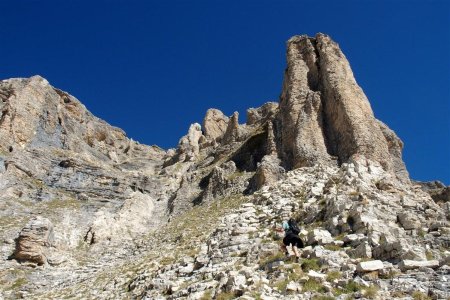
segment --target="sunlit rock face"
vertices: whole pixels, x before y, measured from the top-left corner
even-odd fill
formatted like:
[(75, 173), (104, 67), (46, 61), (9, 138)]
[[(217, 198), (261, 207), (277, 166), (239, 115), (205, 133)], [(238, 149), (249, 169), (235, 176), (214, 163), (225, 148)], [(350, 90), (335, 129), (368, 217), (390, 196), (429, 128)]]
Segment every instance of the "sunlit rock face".
[(296, 36), (287, 41), (287, 67), (280, 102), (280, 107), (282, 151), (281, 155), (285, 160), (286, 165), (290, 168), (313, 165), (318, 162), (330, 163), (337, 159), (337, 163), (347, 162), (353, 155), (360, 155), (381, 163), (385, 169), (394, 173), (402, 180), (408, 180), (408, 176), (401, 157), (402, 142), (385, 125), (376, 120), (367, 98), (356, 82), (351, 69), (349, 63), (336, 42), (332, 41), (330, 37), (322, 34), (317, 34), (315, 38), (304, 36)]

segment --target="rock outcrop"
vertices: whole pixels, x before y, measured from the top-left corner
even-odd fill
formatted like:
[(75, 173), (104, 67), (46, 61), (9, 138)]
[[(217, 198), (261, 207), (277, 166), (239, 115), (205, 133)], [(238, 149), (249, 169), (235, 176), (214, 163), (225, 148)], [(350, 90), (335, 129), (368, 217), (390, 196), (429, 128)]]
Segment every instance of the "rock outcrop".
[(306, 36), (296, 36), (290, 39), (287, 44), (287, 66), (280, 103), (281, 140), (282, 150), (281, 154), (289, 169), (312, 165), (318, 162), (330, 163), (336, 157), (339, 163), (347, 162), (353, 155), (360, 155), (381, 163), (384, 169), (397, 174), (400, 179), (407, 180), (405, 168), (401, 160), (401, 152), (402, 146), (395, 134), (376, 120), (367, 98), (354, 79), (352, 71), (348, 62), (338, 45), (327, 36), (319, 33), (314, 39)]
[(53, 225), (50, 220), (40, 217), (36, 217), (31, 219), (21, 231), (16, 241), (16, 249), (12, 256), (12, 258), (22, 261), (29, 261), (40, 265), (47, 264), (48, 248), (54, 246), (55, 240), (53, 229)]
[(225, 133), (228, 125), (229, 118), (224, 115), (220, 110), (214, 109), (209, 109), (206, 113), (206, 115), (203, 121), (203, 128), (205, 137), (208, 139), (219, 142)]

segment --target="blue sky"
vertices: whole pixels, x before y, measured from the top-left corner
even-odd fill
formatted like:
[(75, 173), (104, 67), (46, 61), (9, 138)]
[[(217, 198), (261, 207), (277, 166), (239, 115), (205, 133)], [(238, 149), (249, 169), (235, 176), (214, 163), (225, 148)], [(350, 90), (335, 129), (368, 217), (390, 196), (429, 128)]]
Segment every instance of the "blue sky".
[(201, 122), (207, 109), (215, 106), (229, 115), (238, 110), (244, 123), (246, 108), (259, 106), (268, 101), (277, 101), (280, 93), (285, 62), (285, 42), (291, 35), (326, 33), (339, 43), (350, 62), (356, 78), (368, 97), (376, 116), (396, 132), (405, 143), (404, 158), (412, 178), (420, 180), (440, 180), (450, 185), (450, 1), (372, 1), (366, 0), (348, 1), (67, 1), (0, 0), (0, 78), (27, 77), (38, 74), (48, 79), (51, 84), (76, 96), (96, 115), (125, 130), (131, 138), (147, 144), (156, 144), (165, 148), (174, 147), (192, 122)]

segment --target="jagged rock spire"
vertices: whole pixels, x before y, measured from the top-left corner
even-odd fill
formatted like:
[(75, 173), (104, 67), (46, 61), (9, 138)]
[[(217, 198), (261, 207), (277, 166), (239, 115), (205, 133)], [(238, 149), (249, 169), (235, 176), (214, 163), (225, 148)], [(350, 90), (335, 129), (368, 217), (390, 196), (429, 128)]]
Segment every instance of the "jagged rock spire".
[(386, 170), (395, 171), (401, 177), (405, 177), (405, 168), (401, 160), (398, 156), (401, 152), (400, 143), (392, 143), (388, 141), (393, 136), (385, 137), (384, 129), (375, 118), (368, 100), (364, 93), (355, 80), (348, 61), (338, 46), (329, 36), (322, 34), (317, 34), (314, 39), (304, 35), (292, 37), (287, 43), (287, 65), (280, 102), (281, 138), (282, 158), (288, 168), (294, 168), (313, 165), (318, 162), (330, 163), (333, 158), (337, 158), (339, 163), (345, 162), (355, 155), (361, 155), (367, 158), (380, 162)]

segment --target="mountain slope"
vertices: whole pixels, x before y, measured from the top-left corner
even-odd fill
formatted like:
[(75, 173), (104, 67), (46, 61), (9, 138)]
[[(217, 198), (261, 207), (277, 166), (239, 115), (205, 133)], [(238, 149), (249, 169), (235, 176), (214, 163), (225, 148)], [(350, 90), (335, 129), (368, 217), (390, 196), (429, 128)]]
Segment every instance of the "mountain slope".
[[(74, 97), (53, 87), (41, 76), (0, 81), (0, 197), (2, 237), (1, 252), (4, 263), (0, 268), (0, 283), (5, 298), (142, 298), (199, 299), (235, 297), (268, 299), (286, 297), (301, 299), (323, 296), (336, 297), (353, 293), (382, 299), (425, 293), (437, 298), (445, 298), (448, 289), (449, 203), (445, 196), (432, 198), (410, 179), (401, 157), (403, 144), (393, 131), (374, 117), (368, 100), (354, 78), (349, 64), (338, 45), (326, 35), (318, 34), (314, 37), (296, 36), (287, 41), (287, 66), (279, 103), (270, 102), (247, 111), (247, 124), (239, 124), (238, 112), (229, 117), (215, 109), (208, 110), (202, 124), (193, 124), (175, 149), (163, 150), (156, 146), (146, 146), (127, 138), (124, 132), (95, 117)], [(304, 229), (302, 236), (308, 246), (302, 253), (304, 260), (299, 264), (283, 258), (278, 246), (280, 240), (271, 228), (290, 216), (296, 217)], [(320, 273), (308, 272), (311, 267)]]

